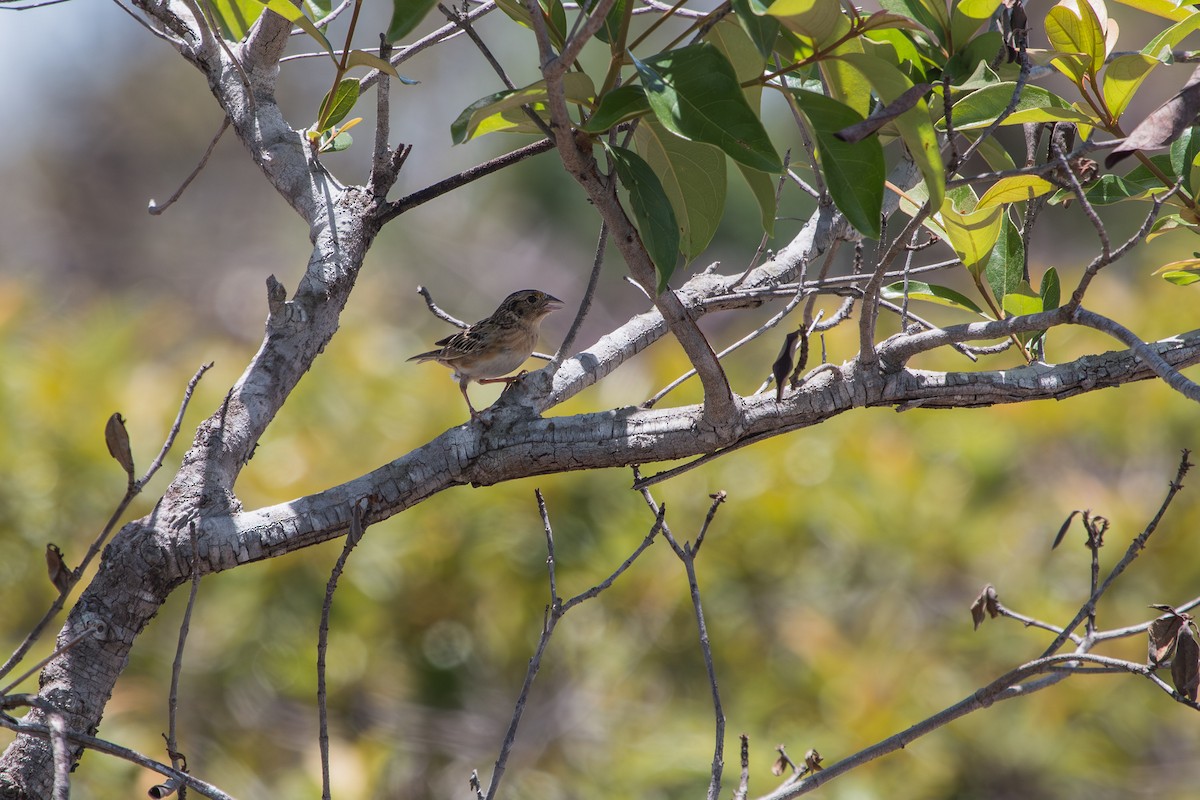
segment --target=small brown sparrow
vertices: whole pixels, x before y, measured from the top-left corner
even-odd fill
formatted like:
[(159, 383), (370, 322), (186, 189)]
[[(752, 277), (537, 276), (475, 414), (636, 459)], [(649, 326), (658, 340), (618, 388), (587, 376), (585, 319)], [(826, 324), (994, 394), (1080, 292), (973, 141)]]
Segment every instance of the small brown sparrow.
[(540, 323), (545, 316), (564, 305), (560, 300), (540, 290), (520, 290), (509, 295), (492, 315), (457, 333), (437, 341), (439, 349), (412, 356), (408, 361), (435, 361), (451, 369), (470, 410), (472, 420), (479, 418), (467, 395), (467, 383), (473, 380), (479, 383), (510, 383), (520, 378), (524, 371), (515, 376), (501, 377), (517, 368), (529, 358), (537, 343)]

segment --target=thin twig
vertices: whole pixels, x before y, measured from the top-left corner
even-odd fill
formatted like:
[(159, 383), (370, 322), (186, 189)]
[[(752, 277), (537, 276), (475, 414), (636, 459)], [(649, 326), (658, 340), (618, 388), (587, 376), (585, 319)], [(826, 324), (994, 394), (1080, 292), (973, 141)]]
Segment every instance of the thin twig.
[(190, 626), (190, 622), (200, 583), (199, 552), (195, 521), (188, 523), (192, 552), (192, 572), (189, 596), (180, 626), (175, 657), (173, 662), (168, 701), (168, 730), (166, 738), (167, 753), (173, 767), (186, 772), (186, 762), (182, 765), (177, 739), (177, 726), (178, 692), (182, 669), (184, 649)]
[(152, 215), (160, 215), (178, 200), (207, 164), (217, 144), (230, 125), (230, 119), (227, 114), (199, 162), (178, 188), (164, 204), (158, 205), (153, 198), (149, 201), (148, 212)]
[(1071, 623), (1067, 625), (1044, 652), (1043, 657), (1051, 656), (1064, 644), (1071, 632), (1075, 630), (1092, 611), (1100, 598), (1114, 581), (1140, 553), (1149, 538), (1153, 534), (1174, 498), (1183, 486), (1182, 481), (1192, 465), (1189, 461), (1190, 450), (1184, 449), (1182, 454), (1175, 478), (1169, 485), (1168, 491), (1155, 515), (1143, 530), (1131, 542), (1124, 556), (1113, 568), (1103, 582), (1092, 594), (1079, 610)]
[(320, 619), (317, 650), (317, 692), (319, 723), (319, 744), (322, 774), (322, 800), (331, 800), (326, 676), (325, 662), (328, 643), (329, 620), (333, 598), (340, 577), (350, 554), (361, 539), (365, 531), (363, 523), (364, 509), (361, 502), (352, 504), (350, 525), (343, 548), (331, 571), (327, 585)]
[(590, 309), (597, 286), (605, 254), (608, 236), (608, 224), (602, 220), (590, 277), (575, 318), (569, 330), (551, 361), (552, 366), (556, 367), (569, 352)]

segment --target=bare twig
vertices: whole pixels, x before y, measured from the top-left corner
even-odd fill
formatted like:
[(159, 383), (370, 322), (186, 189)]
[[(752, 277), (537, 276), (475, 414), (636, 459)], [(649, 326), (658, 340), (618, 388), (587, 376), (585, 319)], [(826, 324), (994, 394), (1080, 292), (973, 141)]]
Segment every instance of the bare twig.
[(154, 199), (149, 200), (148, 211), (151, 215), (160, 215), (178, 200), (207, 164), (215, 148), (230, 124), (230, 118), (225, 115), (220, 126), (199, 162), (178, 188), (164, 204), (158, 205)]
[(199, 551), (195, 522), (189, 522), (189, 531), (192, 549), (192, 570), (191, 583), (188, 600), (180, 626), (176, 654), (173, 662), (168, 700), (168, 731), (166, 737), (166, 748), (173, 767), (186, 772), (186, 761), (180, 754), (177, 739), (177, 726), (178, 692), (183, 661), (184, 648), (190, 627), (190, 620), (194, 607), (200, 582)]
[(327, 585), (320, 620), (317, 651), (317, 692), (319, 723), (319, 743), (322, 773), (322, 800), (331, 800), (326, 679), (325, 663), (328, 641), (329, 620), (333, 598), (340, 577), (350, 554), (361, 539), (365, 531), (363, 523), (364, 509), (362, 502), (355, 502), (351, 509), (351, 521), (343, 548), (331, 571)]
[(1064, 627), (1052, 643), (1043, 653), (1043, 657), (1051, 656), (1064, 644), (1068, 637), (1095, 609), (1095, 605), (1113, 582), (1141, 552), (1149, 538), (1153, 534), (1179, 490), (1183, 488), (1182, 480), (1193, 465), (1189, 461), (1190, 451), (1185, 449), (1182, 454), (1175, 478), (1169, 484), (1168, 492), (1155, 515), (1143, 530), (1131, 542), (1124, 556), (1113, 568), (1105, 579), (1078, 611), (1071, 623)]
[(568, 354), (589, 311), (594, 297), (604, 259), (608, 235), (608, 224), (602, 221), (598, 238), (591, 274), (577, 313), (570, 328), (551, 361), (555, 367)]

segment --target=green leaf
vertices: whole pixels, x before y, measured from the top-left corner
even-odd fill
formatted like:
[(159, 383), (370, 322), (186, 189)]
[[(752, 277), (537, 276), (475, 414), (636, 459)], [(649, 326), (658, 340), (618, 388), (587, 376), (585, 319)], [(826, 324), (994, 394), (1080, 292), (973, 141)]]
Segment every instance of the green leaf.
[(755, 169), (777, 173), (782, 170), (782, 164), (757, 114), (750, 106), (740, 86), (733, 68), (712, 44), (703, 42), (654, 56), (644, 61), (634, 58), (634, 63), (644, 85), (651, 109), (664, 127), (682, 137), (715, 145), (736, 161)]
[[(544, 103), (548, 97), (544, 80), (519, 89), (502, 91), (482, 98), (464, 109), (450, 127), (453, 144), (460, 144), (479, 135), (498, 130), (510, 130), (519, 125), (517, 114), (525, 115), (520, 106), (527, 105), (536, 107)], [(585, 73), (571, 72), (564, 75), (564, 88), (568, 100), (574, 103), (591, 104), (594, 88), (590, 78)], [(522, 125), (521, 130), (530, 130)]]
[[(766, 61), (760, 53), (748, 34), (733, 20), (726, 18), (711, 27), (703, 39), (713, 44), (733, 68), (739, 84), (758, 79), (762, 74)], [(749, 95), (748, 99), (754, 108), (762, 88), (757, 84), (742, 90)]]
[(994, 206), (977, 210), (974, 196), (969, 187), (959, 187), (946, 197), (937, 216), (945, 231), (950, 244), (965, 266), (974, 274), (978, 274), (999, 236), (1003, 217), (1003, 208)]
[(989, 257), (983, 273), (998, 305), (1003, 309), (1005, 296), (1017, 289), (1023, 279), (1024, 267), (1024, 247), (1020, 232), (1006, 214), (1003, 221), (1002, 231)]
[(262, 3), (255, 0), (211, 0), (211, 7), (215, 15), (223, 37), (228, 40), (238, 42), (245, 38), (251, 27), (263, 13), (265, 9)]
[(343, 151), (352, 146), (353, 140), (349, 133), (341, 133), (331, 139), (323, 137), (319, 149), (322, 153), (338, 152)]
[(374, 54), (361, 50), (353, 50), (347, 55), (346, 64), (347, 70), (359, 66), (363, 66), (378, 70), (400, 80), (407, 85), (415, 85), (418, 81), (400, 76), (390, 62)]
[(839, 139), (834, 133), (863, 120), (859, 114), (844, 104), (820, 94), (799, 90), (792, 90), (800, 107), (813, 130), (822, 171), (834, 203), (854, 228), (869, 238), (879, 238), (886, 169), (882, 148), (877, 136), (870, 136), (852, 145)]
[(969, 40), (972, 34), (986, 21), (992, 17), (1001, 0), (959, 0), (953, 4), (950, 27), (952, 43), (955, 50), (961, 49)]
[(1049, 267), (1043, 275), (1039, 291), (1039, 294), (1043, 302), (1042, 306), (1044, 310), (1051, 310), (1059, 308), (1061, 288), (1059, 277), (1055, 267)]
[[(913, 107), (893, 121), (925, 180), (932, 207), (940, 206), (944, 191), (944, 164), (940, 152), (938, 138), (931, 121), (926, 100), (920, 99)], [(840, 53), (830, 61), (843, 62), (867, 80), (884, 103), (890, 103), (913, 87), (912, 81), (894, 65), (864, 53)]]
[(642, 241), (658, 273), (658, 293), (665, 289), (677, 262), (679, 249), (679, 229), (669, 201), (658, 178), (648, 164), (634, 152), (625, 148), (605, 145), (614, 162), (619, 179), (629, 193), (631, 207)]
[[(987, 316), (976, 303), (964, 295), (948, 287), (916, 281), (908, 281), (907, 295), (909, 299), (921, 300), (972, 312), (983, 316)], [(897, 282), (884, 287), (881, 291), (881, 297), (890, 300), (902, 300), (905, 295), (905, 286), (903, 282)]]
[(1103, 93), (1106, 105), (1115, 118), (1119, 118), (1133, 98), (1139, 86), (1159, 63), (1156, 59), (1140, 54), (1126, 54), (1115, 57), (1104, 70)]
[(1003, 304), (1004, 311), (1013, 316), (1023, 316), (1038, 313), (1044, 310), (1043, 300), (1040, 294), (1034, 292), (1027, 281), (1022, 280), (1016, 288), (1005, 296)]
[[(1006, 109), (1012, 98), (1016, 86), (1015, 82), (1005, 82), (977, 90), (954, 104), (954, 125), (956, 132), (986, 127)], [(1005, 124), (1013, 124), (1021, 119), (1020, 115), (1030, 112), (1042, 112), (1046, 119), (1027, 119), (1023, 121), (1083, 121), (1095, 125), (1099, 121), (1074, 109), (1067, 101), (1055, 94), (1040, 87), (1027, 85), (1018, 101), (1015, 112), (1005, 120)], [(944, 120), (938, 124), (939, 129), (944, 129)]]
[(761, 223), (764, 231), (768, 237), (773, 237), (777, 203), (776, 198), (776, 182), (766, 173), (749, 168), (739, 163), (734, 162), (741, 173), (752, 193), (760, 210)]
[(819, 47), (829, 44), (846, 35), (850, 30), (850, 22), (838, 0), (775, 0), (766, 12), (777, 19), (788, 29)]
[(715, 234), (723, 213), (727, 186), (726, 181), (725, 155), (713, 146), (684, 139), (671, 133), (655, 122), (644, 121), (636, 127), (633, 139), (636, 149), (656, 175), (671, 206), (679, 231), (679, 249), (688, 262), (705, 250)]
[[(565, 11), (560, 0), (539, 0), (539, 7), (546, 22), (550, 40), (557, 48), (561, 48), (565, 41)], [(522, 0), (496, 0), (496, 4), (506, 15), (526, 28), (533, 29), (532, 21)]]
[(1168, 176), (1184, 176), (1184, 186), (1190, 195), (1195, 195), (1197, 190), (1196, 179), (1196, 165), (1197, 159), (1200, 155), (1200, 136), (1195, 127), (1188, 127), (1179, 138), (1172, 142), (1169, 152), (1171, 171)]
[(602, 95), (595, 111), (580, 130), (590, 133), (602, 133), (626, 121), (649, 113), (650, 107), (642, 86), (638, 84), (627, 84)]
[(749, 0), (732, 0), (732, 8), (739, 23), (748, 35), (764, 60), (771, 56), (779, 32), (780, 24), (776, 18), (766, 15), (755, 14), (751, 8)]
[[(1169, 27), (1156, 36), (1142, 49), (1141, 53), (1158, 60), (1164, 53), (1169, 53), (1188, 36), (1200, 27), (1200, 12), (1194, 10), (1186, 18), (1174, 25)], [(1181, 10), (1188, 10), (1194, 7), (1188, 6)]]
[(392, 13), (388, 28), (385, 35), (388, 42), (394, 43), (404, 38), (416, 28), (436, 3), (436, 0), (392, 0)]
[(320, 109), (317, 125), (317, 129), (323, 132), (328, 130), (343, 120), (353, 108), (359, 96), (359, 82), (354, 79), (344, 79), (338, 83), (332, 101), (328, 93), (324, 96)]
[(1186, 19), (1191, 12), (1191, 6), (1181, 4), (1178, 0), (1117, 0), (1117, 2), (1135, 9), (1154, 15), (1177, 22)]
[(946, 3), (939, 0), (881, 0), (880, 4), (882, 8), (895, 13), (903, 14), (910, 17), (930, 31), (940, 43), (945, 44), (948, 34), (950, 21), (946, 7)]
[(308, 8), (314, 23), (318, 24), (332, 12), (332, 0), (305, 0), (303, 5)]
[[(1086, 189), (1085, 196), (1092, 205), (1097, 206), (1109, 205), (1129, 199), (1141, 199), (1147, 196), (1149, 190), (1146, 186), (1122, 177), (1111, 174), (1105, 174)], [(1054, 205), (1060, 204), (1064, 199), (1071, 198), (1075, 196), (1073, 191), (1065, 189), (1056, 193), (1049, 202)]]
[(1017, 175), (1002, 178), (990, 187), (979, 200), (977, 208), (984, 208), (990, 206), (1030, 200), (1055, 190), (1055, 185), (1041, 177), (1033, 175)]
[[(1055, 60), (1054, 64), (1078, 84), (1086, 76), (1095, 76), (1103, 65), (1105, 56), (1105, 39), (1100, 22), (1090, 4), (1085, 1), (1078, 3), (1068, 0), (1069, 5), (1062, 2), (1050, 9), (1045, 19), (1045, 33), (1052, 47), (1062, 54), (1082, 54), (1087, 59), (1081, 64), (1072, 60)], [(1081, 9), (1078, 14), (1072, 7)]]
[[(602, 42), (608, 44), (620, 41), (621, 28), (632, 11), (632, 5), (631, 0), (616, 0), (605, 17), (605, 21), (596, 34), (596, 38)], [(584, 6), (588, 13), (592, 11), (598, 0), (586, 0)]]

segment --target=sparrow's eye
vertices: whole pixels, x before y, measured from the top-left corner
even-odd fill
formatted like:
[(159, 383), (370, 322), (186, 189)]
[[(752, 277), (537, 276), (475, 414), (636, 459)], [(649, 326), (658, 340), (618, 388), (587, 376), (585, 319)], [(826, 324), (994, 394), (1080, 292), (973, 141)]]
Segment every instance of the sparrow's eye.
[(531, 295), (526, 298), (526, 302), (532, 305), (537, 303), (537, 295)]

